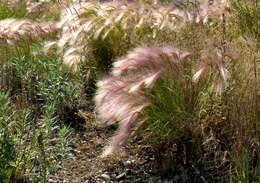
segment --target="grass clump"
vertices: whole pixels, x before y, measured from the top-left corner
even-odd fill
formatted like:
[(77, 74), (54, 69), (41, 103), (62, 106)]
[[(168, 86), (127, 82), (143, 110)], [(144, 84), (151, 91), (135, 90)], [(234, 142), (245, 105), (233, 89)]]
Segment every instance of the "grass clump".
[[(186, 148), (182, 153), (190, 155), (190, 162), (186, 163), (201, 170), (205, 179), (213, 181), (225, 182), (239, 179), (245, 176), (247, 181), (258, 181), (257, 171), (260, 166), (252, 162), (258, 162), (259, 146), (259, 116), (259, 99), (258, 95), (259, 85), (259, 79), (257, 75), (260, 66), (256, 63), (258, 53), (255, 41), (248, 42), (244, 45), (233, 30), (234, 26), (239, 24), (232, 23), (232, 16), (228, 16), (225, 11), (226, 6), (217, 6), (216, 4), (212, 7), (222, 19), (208, 19), (208, 14), (203, 17), (203, 12), (212, 12), (205, 8), (197, 15), (205, 18), (204, 24), (197, 24), (193, 22), (186, 23), (179, 31), (173, 30), (173, 37), (177, 31), (181, 36), (166, 40), (157, 39), (158, 43), (164, 46), (166, 42), (173, 42), (182, 47), (191, 49), (194, 53), (189, 60), (180, 65), (164, 66), (171, 69), (175, 72), (168, 72), (164, 70), (162, 75), (156, 65), (164, 57), (165, 61), (160, 64), (172, 63), (170, 59), (165, 56), (164, 48), (159, 48), (158, 52), (152, 48), (143, 48), (128, 54), (126, 58), (115, 62), (109, 77), (99, 83), (96, 98), (96, 105), (101, 121), (108, 125), (119, 122), (119, 128), (117, 134), (112, 140), (112, 145), (107, 148), (103, 155), (108, 155), (114, 150), (123, 145), (126, 140), (136, 134), (141, 134), (143, 141), (154, 145), (171, 142), (185, 144), (196, 148)], [(237, 167), (243, 155), (239, 148), (245, 148), (251, 153), (249, 161), (250, 166), (243, 170), (245, 165), (239, 167), (240, 172), (249, 172), (252, 177), (239, 175)], [(233, 6), (229, 6), (230, 15), (235, 11)], [(241, 55), (237, 55), (238, 50), (243, 50)], [(230, 158), (240, 153), (240, 157)], [(230, 180), (228, 175), (237, 175), (231, 178)], [(154, 74), (148, 74), (154, 69)], [(251, 36), (255, 38), (255, 32)], [(207, 75), (203, 74), (207, 69)], [(151, 85), (147, 84), (151, 80)]]
[[(141, 126), (145, 121), (146, 116), (140, 118), (140, 115), (146, 107), (158, 102), (158, 97), (153, 97), (151, 89), (160, 78), (173, 78), (178, 77), (179, 71), (177, 65), (187, 57), (191, 53), (187, 52), (181, 53), (175, 48), (139, 48), (128, 54), (126, 58), (118, 61), (114, 63), (114, 67), (112, 71), (112, 76), (106, 80), (103, 81), (98, 84), (100, 88), (95, 99), (100, 118), (104, 123), (112, 124), (119, 121), (121, 124), (120, 129), (114, 139), (113, 144), (105, 153), (104, 155), (109, 154), (118, 149), (126, 140), (130, 134), (130, 129)], [(154, 115), (160, 115), (159, 111), (155, 111)], [(166, 83), (171, 84), (171, 81)], [(165, 103), (161, 102), (164, 106)], [(165, 109), (169, 106), (165, 106)], [(157, 94), (160, 95), (159, 91)]]

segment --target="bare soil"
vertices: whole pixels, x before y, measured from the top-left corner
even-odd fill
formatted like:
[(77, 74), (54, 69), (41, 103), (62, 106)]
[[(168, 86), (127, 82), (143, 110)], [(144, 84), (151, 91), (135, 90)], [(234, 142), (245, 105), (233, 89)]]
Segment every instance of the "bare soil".
[(96, 125), (95, 124), (95, 114), (90, 112), (88, 113), (84, 113), (84, 118), (87, 119), (85, 124), (80, 126), (73, 134), (71, 145), (72, 151), (71, 149), (72, 156), (63, 161), (64, 170), (60, 171), (57, 175), (51, 177), (49, 182), (64, 183), (97, 183), (101, 182), (118, 183), (125, 183), (130, 182), (137, 183), (148, 182), (146, 183), (165, 182), (197, 182), (194, 178), (194, 170), (189, 170), (185, 164), (186, 158), (183, 153), (183, 149), (181, 148), (177, 149), (176, 144), (170, 143), (166, 143), (156, 147), (143, 144), (141, 138), (132, 139), (121, 151), (114, 155), (105, 158), (101, 158), (102, 150), (103, 152), (105, 146), (109, 144), (110, 139), (114, 134), (116, 130), (112, 127), (102, 128)]

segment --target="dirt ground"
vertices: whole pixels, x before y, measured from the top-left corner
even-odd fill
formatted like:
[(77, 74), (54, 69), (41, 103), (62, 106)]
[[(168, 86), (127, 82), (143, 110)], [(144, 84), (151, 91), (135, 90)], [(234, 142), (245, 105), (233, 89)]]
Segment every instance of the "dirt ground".
[(105, 158), (101, 158), (102, 150), (103, 152), (105, 146), (109, 144), (109, 140), (116, 131), (111, 127), (101, 128), (95, 124), (95, 116), (92, 112), (83, 114), (87, 124), (83, 124), (73, 133), (73, 137), (70, 145), (72, 156), (63, 161), (64, 170), (60, 171), (57, 175), (51, 176), (51, 180), (48, 182), (59, 183), (97, 183), (101, 182), (116, 183), (139, 183), (176, 182), (196, 182), (194, 170), (189, 168), (185, 164), (186, 159), (181, 148), (177, 149), (176, 144), (170, 143), (163, 144), (157, 147), (142, 144), (142, 138), (135, 138), (129, 141), (125, 147), (121, 151), (114, 155)]

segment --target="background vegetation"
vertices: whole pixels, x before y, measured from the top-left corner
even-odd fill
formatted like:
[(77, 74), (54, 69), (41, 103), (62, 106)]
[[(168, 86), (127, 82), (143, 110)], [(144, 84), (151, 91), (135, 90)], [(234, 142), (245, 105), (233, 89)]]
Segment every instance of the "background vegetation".
[(118, 1), (100, 3), (95, 1), (86, 2), (54, 1), (30, 1), (0, 0), (0, 53), (1, 63), (0, 86), (0, 182), (16, 182), (20, 181), (37, 182), (48, 182), (50, 176), (63, 169), (62, 160), (71, 156), (70, 135), (82, 120), (79, 115), (82, 110), (94, 112), (94, 107), (97, 114), (97, 119), (101, 124), (112, 125), (118, 129), (102, 156), (107, 156), (119, 150), (122, 146), (127, 145), (127, 140), (141, 139), (142, 146), (148, 147), (155, 152), (158, 147), (166, 146), (168, 156), (172, 155), (172, 147), (178, 147), (178, 153), (183, 154), (182, 163), (204, 173), (208, 182), (260, 182), (260, 62), (260, 6), (258, 0), (218, 1), (138, 1), (134, 2)]

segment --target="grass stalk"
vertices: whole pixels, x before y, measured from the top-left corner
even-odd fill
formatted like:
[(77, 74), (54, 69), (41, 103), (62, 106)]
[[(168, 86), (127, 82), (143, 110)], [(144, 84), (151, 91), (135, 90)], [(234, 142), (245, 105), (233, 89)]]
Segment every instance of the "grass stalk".
[(6, 46), (6, 41), (4, 38), (2, 41), (2, 46), (1, 61), (2, 59), (1, 64), (1, 86), (4, 87), (5, 85), (4, 71), (5, 61)]

